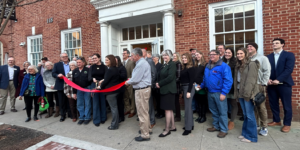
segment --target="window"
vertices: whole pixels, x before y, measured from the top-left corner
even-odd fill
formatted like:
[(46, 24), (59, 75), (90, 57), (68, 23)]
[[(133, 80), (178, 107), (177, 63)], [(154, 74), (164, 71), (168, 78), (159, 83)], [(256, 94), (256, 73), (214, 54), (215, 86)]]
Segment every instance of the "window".
[(78, 28), (74, 29), (61, 31), (61, 40), (62, 52), (64, 52), (68, 54), (70, 60), (72, 60), (73, 57), (78, 56), (82, 56), (82, 43), (81, 32), (81, 28)]
[(255, 0), (240, 0), (239, 2), (233, 1), (229, 1), (211, 4), (209, 7), (210, 19), (209, 17), (210, 29), (210, 49), (216, 49), (217, 45), (223, 44), (227, 47), (232, 47), (235, 51), (241, 47), (246, 47), (247, 43), (254, 42), (258, 43), (259, 47), (263, 47), (262, 36), (262, 12), (258, 4), (262, 0), (253, 1)]
[(33, 36), (27, 37), (27, 47), (28, 59), (30, 63), (31, 61), (31, 64), (37, 66), (41, 59), (42, 59), (43, 55), (42, 39), (42, 35), (35, 35), (37, 36)]
[(144, 25), (140, 26), (125, 28), (122, 29), (122, 40), (125, 41), (130, 40), (143, 39), (148, 38), (159, 37), (163, 36), (163, 28), (162, 30), (163, 25), (162, 23), (158, 23), (156, 24)]

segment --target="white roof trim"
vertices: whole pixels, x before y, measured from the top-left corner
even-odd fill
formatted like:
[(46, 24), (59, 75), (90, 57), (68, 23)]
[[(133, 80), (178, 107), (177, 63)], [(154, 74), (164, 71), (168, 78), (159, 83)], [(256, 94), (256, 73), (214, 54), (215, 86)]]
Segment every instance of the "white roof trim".
[(91, 0), (90, 4), (91, 3), (94, 6), (96, 10), (104, 9), (105, 8), (112, 7), (128, 3), (133, 3), (131, 2), (140, 1), (138, 0)]

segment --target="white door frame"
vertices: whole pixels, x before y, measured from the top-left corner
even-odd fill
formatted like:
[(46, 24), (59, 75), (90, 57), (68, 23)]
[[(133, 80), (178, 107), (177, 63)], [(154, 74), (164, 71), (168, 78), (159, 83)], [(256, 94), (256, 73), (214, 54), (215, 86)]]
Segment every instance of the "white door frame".
[(3, 65), (4, 61), (3, 49), (3, 45), (1, 41), (0, 44), (0, 66)]

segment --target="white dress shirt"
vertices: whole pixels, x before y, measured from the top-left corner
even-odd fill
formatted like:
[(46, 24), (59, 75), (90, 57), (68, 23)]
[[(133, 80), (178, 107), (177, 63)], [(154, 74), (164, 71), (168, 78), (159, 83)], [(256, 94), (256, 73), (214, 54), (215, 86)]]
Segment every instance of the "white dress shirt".
[(281, 53), (283, 50), (281, 50), (281, 51), (277, 53), (275, 51), (274, 53), (275, 65), (275, 69), (277, 67), (277, 63)]
[(8, 65), (9, 79), (9, 80), (13, 80), (14, 72), (14, 68), (15, 70), (14, 66), (12, 67)]

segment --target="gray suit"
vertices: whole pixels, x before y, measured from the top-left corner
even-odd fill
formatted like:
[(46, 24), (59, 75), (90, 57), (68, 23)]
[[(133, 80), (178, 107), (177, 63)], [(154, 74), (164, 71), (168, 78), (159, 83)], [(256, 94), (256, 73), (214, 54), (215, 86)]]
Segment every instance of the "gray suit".
[[(146, 58), (146, 61), (150, 64), (151, 70), (151, 87), (154, 88), (155, 88), (156, 84), (155, 86), (156, 82), (155, 84), (157, 74), (157, 70), (156, 69), (155, 64), (151, 58)], [(149, 111), (150, 121), (151, 125), (155, 124), (155, 113), (153, 101), (153, 97), (151, 93), (150, 95), (149, 104)]]

